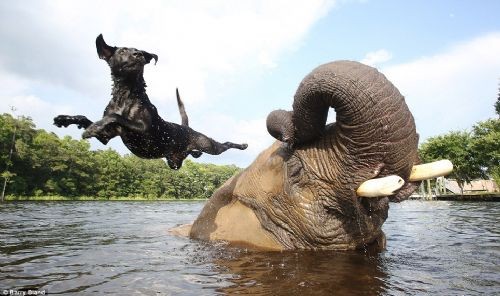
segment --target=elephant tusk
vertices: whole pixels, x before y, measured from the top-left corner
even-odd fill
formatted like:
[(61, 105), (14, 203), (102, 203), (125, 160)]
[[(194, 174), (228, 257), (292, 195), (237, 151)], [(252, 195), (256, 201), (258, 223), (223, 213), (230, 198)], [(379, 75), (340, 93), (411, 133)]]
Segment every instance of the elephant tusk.
[(397, 190), (401, 188), (405, 184), (404, 180), (400, 177), (396, 175), (391, 175), (386, 177), (371, 179), (366, 181), (362, 183), (359, 187), (356, 192), (358, 196), (363, 197), (379, 197), (392, 195)]
[(442, 160), (434, 162), (418, 165), (413, 166), (409, 179), (409, 181), (419, 181), (427, 179), (435, 178), (437, 177), (446, 175), (452, 172), (453, 168), (453, 164), (448, 160)]
[[(359, 197), (379, 197), (391, 195), (403, 186), (405, 182), (402, 178), (396, 175), (392, 175), (384, 177), (367, 180), (360, 185), (356, 192)], [(413, 166), (409, 179), (409, 181), (419, 181), (446, 175), (452, 172), (453, 168), (453, 164), (448, 160), (441, 160), (435, 162)]]

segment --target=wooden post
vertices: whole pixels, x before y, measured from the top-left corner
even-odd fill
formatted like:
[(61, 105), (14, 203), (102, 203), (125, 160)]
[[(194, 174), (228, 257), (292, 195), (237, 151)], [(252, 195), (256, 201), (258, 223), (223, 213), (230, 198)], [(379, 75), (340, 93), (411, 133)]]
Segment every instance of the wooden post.
[(421, 182), (419, 188), (419, 190), (421, 197), (422, 200), (425, 200), (425, 195), (426, 197), (424, 182)]
[(427, 184), (428, 198), (428, 200), (432, 200), (432, 192), (430, 179), (428, 179), (426, 180)]

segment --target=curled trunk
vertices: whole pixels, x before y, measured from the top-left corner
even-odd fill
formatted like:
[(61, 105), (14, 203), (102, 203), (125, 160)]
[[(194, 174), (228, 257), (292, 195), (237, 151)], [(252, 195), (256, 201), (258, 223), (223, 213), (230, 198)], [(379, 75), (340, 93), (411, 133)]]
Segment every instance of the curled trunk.
[[(277, 142), (262, 152), (250, 166), (216, 192), (194, 224), (191, 233), (192, 237), (228, 240), (234, 242), (243, 242), (278, 249), (358, 249), (377, 242), (383, 247), (382, 225), (387, 218), (389, 199), (397, 201), (407, 198), (415, 188), (416, 184), (409, 181), (412, 166), (418, 163), (417, 146), (418, 139), (413, 118), (401, 94), (384, 76), (375, 69), (356, 62), (340, 61), (319, 66), (304, 78), (297, 90), (293, 105), (293, 111), (278, 110), (271, 112), (267, 120), (267, 128), (271, 135), (286, 144)], [(406, 182), (393, 196), (371, 197), (358, 197), (355, 192), (363, 182), (374, 178), (396, 175)], [(326, 125), (328, 111), (333, 107), (336, 112), (336, 123)], [(243, 217), (243, 213), (252, 213), (245, 223), (229, 218), (228, 211), (239, 217)], [(245, 231), (230, 232), (236, 224), (244, 227)], [(246, 237), (251, 234), (258, 234), (259, 239)], [(276, 244), (268, 243), (268, 238)]]
[[(274, 221), (266, 224), (272, 233), (281, 233), (280, 240), (288, 242), (293, 247), (331, 248), (338, 245), (337, 237), (349, 234), (351, 243), (358, 246), (374, 240), (381, 232), (381, 227), (387, 216), (388, 198), (367, 199), (356, 196), (356, 190), (362, 182), (377, 177), (399, 175), (407, 183), (389, 199), (399, 201), (408, 197), (418, 184), (408, 180), (413, 165), (418, 163), (417, 145), (418, 140), (413, 117), (399, 91), (384, 75), (373, 68), (356, 62), (338, 61), (319, 66), (304, 78), (297, 90), (294, 98), (293, 111), (274, 110), (268, 117), (268, 129), (275, 138), (289, 144), (289, 154), (286, 158), (286, 179), (289, 186), (285, 186), (285, 194), (275, 198), (284, 200), (263, 206), (248, 200), (262, 217), (262, 221)], [(336, 120), (334, 124), (326, 125), (329, 108), (335, 108)], [(293, 217), (288, 214), (287, 208), (300, 209)], [(274, 207), (272, 212), (260, 210), (267, 207)], [(286, 225), (288, 229), (284, 229), (278, 225)]]
[(320, 138), (327, 133), (326, 123), (328, 112), (331, 107), (335, 109), (336, 115), (335, 134), (332, 138), (336, 143), (331, 143), (336, 153), (353, 155), (357, 157), (368, 157), (382, 165), (380, 174), (384, 176), (386, 171), (397, 171), (406, 180), (411, 170), (411, 164), (406, 161), (409, 154), (413, 154), (413, 158), (417, 163), (416, 147), (418, 143), (418, 136), (415, 129), (414, 119), (405, 102), (404, 98), (393, 84), (387, 80), (385, 76), (374, 68), (352, 61), (337, 61), (319, 66), (303, 79), (295, 95), (292, 112), (279, 110), (271, 113), (267, 119), (268, 129), (273, 137), (296, 146), (309, 143)]

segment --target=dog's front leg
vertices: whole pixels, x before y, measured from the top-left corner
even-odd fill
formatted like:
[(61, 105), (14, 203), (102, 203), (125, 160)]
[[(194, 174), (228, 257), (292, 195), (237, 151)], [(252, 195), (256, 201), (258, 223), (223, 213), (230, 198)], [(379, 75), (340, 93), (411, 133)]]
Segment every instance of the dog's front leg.
[(96, 137), (99, 140), (105, 144), (113, 137), (118, 136), (123, 129), (119, 129), (116, 127), (121, 127), (128, 131), (138, 133), (144, 133), (146, 130), (146, 126), (142, 120), (133, 121), (125, 118), (123, 116), (116, 114), (110, 114), (105, 116), (100, 120), (88, 126), (82, 136), (84, 138)]
[[(89, 119), (82, 115), (71, 116), (69, 115), (58, 115), (58, 116), (54, 118), (54, 124), (58, 127), (67, 127), (72, 124), (76, 124), (79, 129), (83, 128), (86, 129), (93, 124), (93, 122), (89, 120)], [(96, 136), (96, 137), (99, 141), (105, 145), (109, 140), (109, 138), (105, 138), (101, 136)]]
[(59, 115), (54, 118), (54, 124), (58, 127), (67, 127), (72, 124), (76, 124), (79, 129), (82, 128), (86, 129), (86, 128), (92, 124), (93, 123), (89, 119), (82, 115), (71, 116), (69, 115)]

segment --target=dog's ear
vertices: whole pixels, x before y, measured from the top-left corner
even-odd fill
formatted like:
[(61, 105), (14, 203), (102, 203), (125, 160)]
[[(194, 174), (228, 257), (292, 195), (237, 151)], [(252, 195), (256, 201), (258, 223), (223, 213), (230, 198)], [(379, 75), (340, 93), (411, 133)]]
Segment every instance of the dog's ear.
[(102, 34), (100, 34), (96, 39), (96, 45), (97, 51), (99, 58), (108, 61), (114, 53), (116, 49), (118, 48), (107, 45), (104, 40)]
[(145, 51), (142, 51), (143, 54), (146, 60), (146, 63), (149, 63), (153, 58), (155, 61), (155, 66), (158, 60), (158, 56), (156, 54), (152, 54)]

